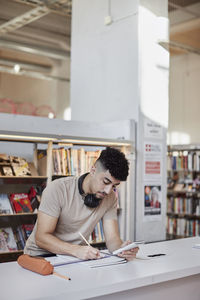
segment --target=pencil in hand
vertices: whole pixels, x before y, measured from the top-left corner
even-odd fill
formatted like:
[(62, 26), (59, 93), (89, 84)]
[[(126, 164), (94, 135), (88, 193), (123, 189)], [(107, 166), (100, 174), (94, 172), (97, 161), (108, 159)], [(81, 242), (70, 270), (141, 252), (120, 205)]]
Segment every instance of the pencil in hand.
[(80, 231), (79, 234), (81, 237), (85, 242), (88, 246), (91, 246), (89, 243), (81, 233)]
[[(83, 240), (84, 240), (87, 245), (91, 247), (91, 246), (84, 236), (80, 233), (82, 232), (79, 232), (79, 234)], [(101, 255), (99, 250), (98, 249), (99, 253), (98, 257), (97, 257), (94, 259), (100, 258), (103, 256)]]

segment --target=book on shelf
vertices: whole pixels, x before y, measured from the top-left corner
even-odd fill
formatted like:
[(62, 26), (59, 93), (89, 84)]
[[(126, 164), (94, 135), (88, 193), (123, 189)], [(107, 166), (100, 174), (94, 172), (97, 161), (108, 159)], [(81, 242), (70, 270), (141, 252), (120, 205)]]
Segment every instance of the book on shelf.
[(31, 202), (30, 201), (27, 193), (14, 193), (10, 195), (10, 200), (14, 208), (16, 213), (32, 212), (33, 210), (31, 206)]
[(89, 238), (89, 242), (92, 243), (103, 243), (105, 241), (104, 237), (103, 228), (103, 224), (101, 219), (96, 225), (94, 229)]
[(38, 168), (37, 167), (38, 171), (38, 174), (41, 176), (47, 176), (47, 150), (40, 149), (42, 150), (37, 150), (37, 154)]
[(101, 235), (101, 241), (105, 241), (103, 229), (103, 225), (102, 218), (99, 222)]
[(67, 167), (67, 163), (66, 152), (64, 148), (60, 148), (59, 151), (60, 151), (61, 161), (61, 172), (62, 174), (66, 174), (67, 176), (68, 172)]
[(8, 155), (4, 153), (0, 153), (0, 163), (9, 163), (10, 161), (10, 159)]
[(179, 192), (183, 191), (184, 187), (184, 183), (176, 183), (173, 189), (175, 192)]
[(38, 186), (36, 187), (32, 186), (29, 191), (28, 196), (33, 211), (37, 210), (39, 206), (40, 205), (42, 192), (44, 188), (47, 185), (42, 185), (44, 186)]
[(78, 149), (73, 149), (72, 147), (71, 152), (71, 173), (72, 171), (71, 175), (78, 175)]
[(32, 224), (23, 224), (13, 229), (13, 231), (14, 235), (18, 250), (23, 250), (25, 246), (26, 241), (32, 232), (34, 227), (34, 225)]
[(12, 228), (10, 227), (6, 227), (8, 228), (0, 228), (0, 252), (7, 252), (11, 251), (18, 250), (17, 246), (13, 232)]
[(66, 151), (65, 149), (66, 153), (67, 167), (67, 175), (71, 175), (72, 173), (71, 168), (70, 153), (70, 149), (66, 149)]
[(34, 224), (23, 224), (22, 227), (23, 232), (24, 232), (25, 239), (26, 241), (32, 232), (34, 227)]
[(29, 166), (27, 161), (26, 160), (26, 159), (19, 157), (14, 156), (10, 156), (11, 165), (13, 169), (15, 177), (16, 176), (31, 176), (31, 174)]
[(25, 158), (14, 156), (10, 156), (10, 159), (11, 165), (13, 169), (14, 175), (17, 176), (31, 176), (30, 168), (29, 167), (28, 163)]
[(21, 231), (21, 226), (19, 226), (13, 229), (13, 231), (14, 235), (18, 250), (23, 250), (25, 246), (25, 241), (22, 230)]
[(27, 162), (22, 165), (16, 164), (12, 164), (13, 169), (15, 177), (16, 176), (31, 176), (31, 174), (29, 166)]
[(14, 172), (11, 166), (2, 166), (1, 168), (2, 172), (1, 170), (2, 175), (7, 176), (15, 176)]
[(54, 148), (52, 151), (53, 166), (53, 174), (55, 175), (59, 175), (58, 166), (58, 161), (56, 157), (56, 151)]
[(61, 162), (60, 152), (59, 149), (57, 149), (54, 151), (55, 155), (55, 160), (57, 160), (57, 164), (58, 170), (57, 171), (57, 175), (62, 175)]
[(99, 242), (100, 240), (99, 235), (98, 226), (97, 223), (94, 229), (94, 242)]
[(3, 176), (31, 176), (31, 173), (30, 168), (28, 163), (25, 159), (21, 157), (13, 156), (5, 154), (0, 154), (0, 161), (1, 165), (0, 170), (0, 175)]
[(7, 194), (0, 194), (0, 214), (13, 214), (13, 210), (8, 196)]
[(69, 153), (68, 151), (69, 155), (69, 159), (70, 169), (70, 175), (75, 175), (74, 172), (74, 156), (73, 158), (74, 149), (69, 149)]
[(78, 163), (79, 161), (78, 168), (78, 174), (80, 175), (86, 172), (86, 166), (85, 168), (86, 163), (86, 159), (85, 150), (82, 148), (81, 147), (78, 151)]

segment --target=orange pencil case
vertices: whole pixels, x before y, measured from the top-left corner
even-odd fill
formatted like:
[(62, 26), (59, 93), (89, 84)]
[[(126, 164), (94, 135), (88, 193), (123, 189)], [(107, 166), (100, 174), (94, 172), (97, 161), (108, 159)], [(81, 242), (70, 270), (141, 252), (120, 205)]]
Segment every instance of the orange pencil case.
[(26, 254), (22, 254), (24, 255), (19, 256), (17, 260), (18, 264), (22, 267), (31, 271), (38, 273), (42, 275), (48, 275), (53, 274), (54, 267), (52, 266), (50, 262), (46, 261), (44, 258), (40, 257), (32, 257)]

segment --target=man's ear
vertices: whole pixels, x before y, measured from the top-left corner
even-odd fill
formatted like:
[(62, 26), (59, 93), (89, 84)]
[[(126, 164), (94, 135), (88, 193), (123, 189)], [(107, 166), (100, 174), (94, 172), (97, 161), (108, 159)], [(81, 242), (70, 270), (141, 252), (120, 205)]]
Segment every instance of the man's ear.
[(94, 165), (91, 167), (90, 174), (93, 175), (94, 175), (96, 171), (96, 167)]

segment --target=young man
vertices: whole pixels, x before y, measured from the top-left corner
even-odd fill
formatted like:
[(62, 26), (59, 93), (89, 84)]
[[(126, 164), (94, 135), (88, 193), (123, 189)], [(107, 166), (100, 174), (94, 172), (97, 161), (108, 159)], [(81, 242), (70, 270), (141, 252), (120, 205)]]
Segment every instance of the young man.
[[(103, 227), (106, 245), (111, 252), (130, 243), (130, 241), (122, 242), (119, 235), (117, 219), (117, 201), (115, 193), (116, 187), (123, 181), (127, 179), (129, 167), (128, 162), (123, 153), (116, 149), (112, 148), (105, 148), (89, 172), (78, 178), (74, 177), (68, 177), (56, 180), (50, 183), (43, 192), (42, 199), (39, 209), (37, 222), (32, 233), (27, 241), (24, 252), (32, 256), (41, 255), (47, 255), (52, 253), (72, 255), (81, 259), (95, 259), (100, 257), (100, 253), (98, 249), (89, 246), (81, 239), (79, 231), (87, 240), (101, 218), (103, 219)], [(129, 260), (134, 258), (139, 248), (128, 250), (119, 255)]]

